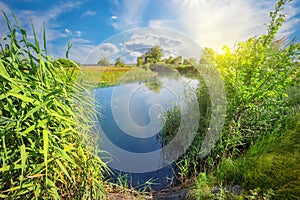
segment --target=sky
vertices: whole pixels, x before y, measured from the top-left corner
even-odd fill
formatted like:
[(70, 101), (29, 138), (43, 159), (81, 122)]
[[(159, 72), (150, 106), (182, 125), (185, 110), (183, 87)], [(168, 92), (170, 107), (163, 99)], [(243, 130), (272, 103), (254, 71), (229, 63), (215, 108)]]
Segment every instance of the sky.
[[(220, 52), (224, 44), (233, 47), (239, 41), (244, 41), (251, 37), (266, 33), (266, 25), (270, 20), (269, 13), (274, 10), (275, 0), (154, 0), (41, 0), (0, 0), (0, 10), (5, 11), (11, 18), (11, 10), (13, 10), (21, 25), (27, 31), (29, 39), (32, 39), (31, 23), (33, 24), (38, 35), (41, 39), (44, 26), (46, 30), (48, 53), (57, 58), (64, 57), (69, 40), (73, 45), (70, 54), (70, 58), (83, 63), (96, 62), (99, 57), (120, 52), (122, 47), (128, 49), (129, 45), (141, 48), (137, 46), (149, 47), (154, 44), (159, 44), (163, 37), (164, 43), (170, 45), (165, 48), (169, 48), (172, 43), (174, 48), (181, 46), (182, 37), (187, 38), (202, 47), (210, 47)], [(295, 0), (291, 3), (288, 3), (282, 13), (286, 14), (286, 20), (276, 38), (286, 37), (290, 40), (300, 41), (300, 0)], [(3, 16), (0, 15), (0, 34), (1, 38), (7, 33), (6, 24)], [(151, 31), (152, 29), (168, 29), (167, 34), (162, 34), (158, 31)], [(129, 37), (123, 38), (124, 30), (132, 33)], [(141, 52), (131, 51), (132, 56), (139, 56)], [(147, 33), (136, 28), (147, 28)], [(94, 55), (93, 59), (87, 59), (88, 55)], [(118, 40), (116, 45), (113, 41)], [(187, 52), (187, 56), (192, 54)]]

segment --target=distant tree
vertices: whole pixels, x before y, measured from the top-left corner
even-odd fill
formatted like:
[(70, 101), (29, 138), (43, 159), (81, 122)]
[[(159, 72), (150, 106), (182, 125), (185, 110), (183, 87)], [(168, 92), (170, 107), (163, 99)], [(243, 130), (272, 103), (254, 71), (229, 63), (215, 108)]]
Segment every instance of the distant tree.
[(109, 66), (110, 64), (110, 63), (107, 57), (102, 57), (98, 62), (97, 64), (101, 66)]
[(176, 65), (177, 66), (180, 64), (182, 64), (182, 56), (178, 56), (172, 60), (171, 63), (172, 64)]
[(122, 61), (120, 57), (119, 56), (116, 60), (115, 65), (117, 67), (124, 67), (125, 65)]
[(162, 59), (163, 55), (161, 48), (157, 45), (152, 47), (147, 51), (147, 52), (145, 56), (145, 62), (148, 63), (156, 63)]
[(143, 66), (144, 61), (142, 57), (138, 57), (137, 60), (137, 66), (139, 67)]
[(155, 63), (160, 62), (163, 55), (161, 48), (157, 45), (152, 47), (145, 53), (141, 56), (137, 58), (137, 66), (142, 66), (144, 64), (157, 64)]
[(145, 59), (145, 64), (150, 63), (150, 64), (158, 62), (151, 56), (146, 56)]
[(188, 59), (184, 59), (183, 64), (186, 65), (192, 65), (196, 63), (196, 61), (197, 63), (196, 58), (186, 58)]
[(171, 64), (173, 59), (172, 55), (171, 57), (170, 55), (167, 59), (166, 57), (164, 61), (165, 63), (166, 64)]

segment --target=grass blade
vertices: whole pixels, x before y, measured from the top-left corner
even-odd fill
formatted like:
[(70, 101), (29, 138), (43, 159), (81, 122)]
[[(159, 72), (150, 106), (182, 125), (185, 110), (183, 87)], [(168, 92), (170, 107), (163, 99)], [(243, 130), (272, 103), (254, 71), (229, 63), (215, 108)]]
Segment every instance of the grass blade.
[(48, 177), (47, 179), (48, 171), (48, 161), (47, 163), (48, 157), (48, 147), (49, 143), (48, 138), (49, 140), (48, 135), (48, 130), (43, 130), (43, 147), (44, 157), (44, 161), (46, 169), (46, 185), (47, 183)]
[(59, 161), (61, 160), (56, 159), (55, 161), (63, 172), (68, 178), (72, 183), (73, 181), (70, 176), (68, 172), (61, 162)]
[(20, 152), (21, 150), (21, 176), (20, 185), (22, 185), (22, 181), (24, 177), (24, 172), (26, 168), (26, 162), (27, 158), (26, 151), (25, 147), (26, 148), (24, 144), (21, 146)]

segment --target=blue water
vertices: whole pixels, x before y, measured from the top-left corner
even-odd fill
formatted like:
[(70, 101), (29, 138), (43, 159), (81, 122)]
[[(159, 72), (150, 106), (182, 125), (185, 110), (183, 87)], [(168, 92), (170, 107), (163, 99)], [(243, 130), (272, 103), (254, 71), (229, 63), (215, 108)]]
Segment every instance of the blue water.
[[(99, 148), (112, 154), (110, 158), (105, 157), (101, 154), (103, 160), (107, 162), (121, 159), (121, 154), (114, 154), (111, 146), (113, 145), (127, 152), (139, 154), (151, 152), (158, 150), (162, 148), (162, 144), (158, 136), (163, 126), (163, 116), (166, 111), (174, 106), (179, 100), (187, 88), (192, 89), (196, 88), (198, 81), (178, 76), (167, 77), (165, 76), (158, 76), (153, 79), (119, 85), (111, 87), (99, 88), (95, 90), (96, 101), (100, 103), (98, 119), (101, 127), (101, 131), (107, 139), (101, 142)], [(176, 170), (173, 163), (158, 170), (141, 173), (128, 172), (110, 167), (115, 174), (110, 177), (113, 181), (117, 181), (118, 175), (124, 176), (127, 174), (126, 178), (129, 186), (139, 189), (143, 188), (149, 179), (156, 184), (151, 185), (151, 189), (158, 190), (168, 187), (175, 181)], [(162, 155), (155, 158), (151, 158), (151, 162), (164, 162), (165, 157)], [(143, 163), (136, 163), (136, 164), (142, 167)], [(133, 166), (135, 163), (131, 163)]]

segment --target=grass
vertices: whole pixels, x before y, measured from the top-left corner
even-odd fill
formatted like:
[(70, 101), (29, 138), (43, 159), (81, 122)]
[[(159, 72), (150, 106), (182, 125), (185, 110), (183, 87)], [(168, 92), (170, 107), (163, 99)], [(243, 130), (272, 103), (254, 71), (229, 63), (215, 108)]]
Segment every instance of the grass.
[(92, 101), (84, 87), (73, 82), (74, 78), (71, 71), (66, 70), (62, 65), (53, 62), (46, 54), (46, 37), (44, 32), (43, 49), (39, 44), (33, 28), (34, 38), (33, 43), (28, 40), (26, 31), (19, 26), (16, 19), (16, 25), (12, 25), (4, 13), (9, 33), (1, 42), (0, 61), (0, 168), (0, 198), (13, 199), (97, 199), (105, 197), (105, 184), (103, 180), (103, 172), (109, 170), (97, 155), (98, 151), (95, 147), (95, 136), (91, 130), (91, 123), (94, 119)]
[[(250, 147), (249, 151), (243, 156), (235, 160), (228, 158), (224, 160), (217, 170), (207, 175), (201, 172), (189, 194), (190, 199), (299, 199), (300, 195), (300, 180), (299, 176), (300, 172), (300, 131), (300, 112), (298, 111), (295, 115), (291, 114), (287, 121), (284, 131), (278, 132), (275, 131), (269, 135), (262, 138)], [(229, 193), (225, 191), (225, 187), (229, 185), (239, 185), (243, 187), (244, 191), (240, 196), (235, 194)], [(221, 191), (217, 194), (212, 194), (212, 190), (215, 185), (219, 185)]]
[(154, 76), (157, 74), (150, 71), (147, 71), (142, 68), (130, 67), (121, 67), (89, 66), (85, 66), (87, 67), (82, 67), (80, 70), (80, 76), (79, 81), (83, 80), (87, 80), (90, 85), (97, 87), (104, 87), (113, 86), (122, 83), (126, 83), (136, 81)]
[(261, 194), (265, 193), (270, 189), (274, 191), (275, 199), (294, 199), (300, 197), (300, 167), (300, 111), (295, 116), (291, 116), (287, 121), (286, 127), (284, 131), (279, 133), (275, 132), (255, 143), (250, 149), (245, 156), (234, 161), (233, 162), (230, 158), (224, 161), (217, 171), (217, 178), (227, 183), (241, 184), (246, 190), (254, 190), (259, 188)]

